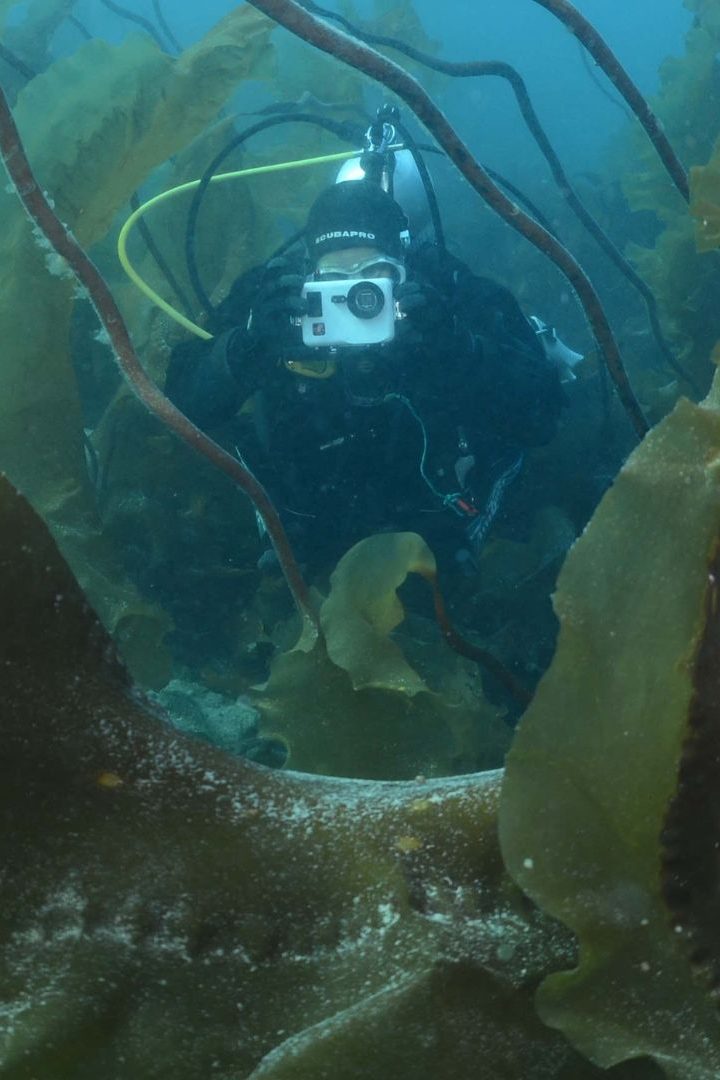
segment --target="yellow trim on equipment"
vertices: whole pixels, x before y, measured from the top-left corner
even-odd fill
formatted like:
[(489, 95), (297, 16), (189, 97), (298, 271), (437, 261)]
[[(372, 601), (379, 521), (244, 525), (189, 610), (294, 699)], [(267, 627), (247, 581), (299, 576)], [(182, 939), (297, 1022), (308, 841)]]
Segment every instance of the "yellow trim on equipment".
[[(213, 335), (185, 316), (166, 301), (142, 279), (131, 263), (127, 251), (127, 241), (129, 234), (135, 223), (154, 207), (179, 194), (195, 189), (200, 186), (202, 180), (194, 180), (167, 190), (152, 198), (138, 208), (130, 215), (121, 228), (117, 243), (117, 252), (121, 265), (130, 279), (151, 301), (171, 318), (193, 334), (205, 340), (211, 340)], [(254, 167), (232, 172), (214, 175), (211, 179), (210, 183), (218, 183), (253, 175), (346, 160), (350, 158), (359, 156), (360, 151), (354, 150), (317, 157)], [(314, 377), (328, 377), (330, 373)]]
[(305, 377), (319, 379), (324, 379), (332, 377), (336, 373), (337, 367), (336, 361), (329, 359), (324, 359), (300, 361), (290, 359), (284, 361), (284, 366), (293, 373)]

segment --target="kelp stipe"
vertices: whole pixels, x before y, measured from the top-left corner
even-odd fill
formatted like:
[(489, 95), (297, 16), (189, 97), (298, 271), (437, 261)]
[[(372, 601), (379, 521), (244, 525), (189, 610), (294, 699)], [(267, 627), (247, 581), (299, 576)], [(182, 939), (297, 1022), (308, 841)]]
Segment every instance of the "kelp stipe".
[(674, 184), (685, 201), (689, 202), (690, 194), (687, 174), (663, 130), (657, 117), (618, 60), (594, 27), (568, 0), (532, 0), (556, 17), (574, 34), (616, 87), (644, 128)]
[(4, 45), (0, 42), (0, 58), (25, 79), (29, 80), (35, 77), (36, 72)]
[[(114, 0), (101, 0), (101, 2), (106, 8), (122, 18), (126, 19), (141, 27), (155, 42), (162, 51), (167, 51), (166, 42), (161, 34), (151, 21), (121, 5), (117, 4)], [(159, 9), (155, 7), (156, 17)], [(173, 40), (173, 49), (176, 45)]]

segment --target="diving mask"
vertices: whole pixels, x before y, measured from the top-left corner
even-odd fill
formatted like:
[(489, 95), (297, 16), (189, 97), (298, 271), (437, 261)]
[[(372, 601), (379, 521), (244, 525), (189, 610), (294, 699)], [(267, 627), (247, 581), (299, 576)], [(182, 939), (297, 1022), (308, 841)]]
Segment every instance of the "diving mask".
[(348, 249), (328, 253), (320, 258), (312, 277), (313, 281), (322, 281), (356, 279), (371, 279), (388, 278), (396, 285), (403, 283), (407, 276), (404, 264), (399, 260), (376, 251), (371, 254), (363, 253), (358, 249)]

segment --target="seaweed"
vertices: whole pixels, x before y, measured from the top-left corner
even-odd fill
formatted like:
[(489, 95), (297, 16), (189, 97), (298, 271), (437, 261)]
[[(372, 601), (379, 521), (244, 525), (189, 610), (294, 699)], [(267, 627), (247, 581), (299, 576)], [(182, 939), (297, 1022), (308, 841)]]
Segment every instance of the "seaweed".
[(690, 210), (695, 220), (695, 240), (697, 251), (702, 254), (717, 249), (720, 245), (720, 139), (708, 163), (704, 166), (696, 166), (691, 171), (692, 198)]
[(396, 592), (410, 573), (434, 580), (436, 560), (423, 540), (415, 533), (387, 533), (368, 538), (355, 545), (340, 561), (332, 575), (329, 594), (317, 605), (322, 635), (309, 649), (304, 644), (274, 657), (267, 685), (252, 697), (263, 717), (263, 732), (270, 737), (281, 737), (289, 752), (289, 768), (322, 774), (398, 780), (490, 769), (500, 766), (511, 735), (501, 710), (484, 699), (473, 664), (442, 649), (436, 627), (417, 617), (404, 626), (405, 610)]
[(17, 4), (17, 0), (0, 6), (0, 25), (4, 44), (21, 58), (36, 73), (46, 69), (51, 63), (51, 41), (56, 31), (68, 16), (75, 5), (75, 0), (32, 0), (27, 4), (23, 20), (16, 26), (5, 26), (6, 17)]
[[(16, 111), (18, 122), (29, 134), (29, 148), (40, 182), (53, 194), (56, 210), (81, 242), (91, 245), (106, 234), (119, 210), (152, 167), (159, 164), (204, 128), (235, 85), (250, 71), (260, 75), (268, 57), (270, 25), (260, 16), (248, 10), (229, 16), (176, 62), (140, 36), (114, 48), (101, 41), (86, 42), (74, 55), (51, 66), (20, 91)], [(139, 597), (119, 566), (117, 556), (99, 528), (93, 493), (84, 465), (81, 404), (69, 346), (70, 318), (76, 295), (64, 264), (39, 244), (19, 204), (4, 191), (0, 195), (3, 217), (2, 328), (3, 342), (0, 458), (4, 468), (50, 523), (108, 626), (126, 639), (127, 656), (150, 685), (161, 685), (168, 675), (168, 659), (158, 644), (170, 625), (166, 614)], [(126, 620), (132, 620), (132, 633), (122, 631)]]
[(148, 34), (161, 50), (166, 51), (165, 46), (165, 42), (162, 35), (154, 24), (143, 16), (125, 7), (114, 2), (114, 0), (101, 0), (102, 5), (115, 14), (139, 26)]
[(573, 958), (572, 938), (526, 902), (504, 872), (497, 845), (496, 812), (500, 774), (394, 784), (310, 777), (261, 769), (173, 731), (136, 690), (45, 527), (23, 498), (0, 480), (0, 580), (6, 605), (0, 636), (4, 699), (2, 725), (5, 780), (0, 789), (3, 820), (0, 922), (4, 951), (0, 985), (6, 1011), (2, 1061), (5, 1076), (40, 1075), (45, 1079), (149, 1076), (159, 1067), (181, 1080), (209, 1076), (374, 1078), (389, 1069), (401, 1080), (428, 1071), (464, 1079), (508, 1075), (580, 1080), (600, 1075), (535, 1015), (531, 998), (542, 971)]
[(677, 929), (683, 936), (691, 962), (712, 992), (716, 1002), (720, 975), (720, 951), (718, 939), (718, 906), (720, 898), (716, 853), (718, 841), (718, 765), (720, 761), (719, 722), (720, 687), (718, 683), (718, 653), (720, 625), (718, 618), (718, 551), (717, 546), (710, 560), (701, 639), (697, 648), (693, 673), (693, 693), (688, 712), (687, 726), (676, 792), (669, 806), (661, 838), (663, 851), (663, 895)]
[(666, 131), (690, 167), (691, 208), (695, 227), (684, 203), (635, 131), (623, 135), (615, 152), (630, 207), (655, 213), (664, 226), (653, 247), (628, 246), (628, 253), (657, 296), (666, 328), (678, 347), (682, 363), (702, 386), (707, 388), (714, 372), (708, 358), (715, 343), (720, 337), (720, 321), (715, 300), (720, 279), (720, 268), (715, 254), (709, 254), (714, 247), (715, 163), (714, 148), (720, 132), (720, 66), (716, 57), (720, 40), (720, 4), (715, 0), (686, 0), (686, 6), (696, 12), (696, 18), (687, 35), (684, 56), (666, 59), (661, 68), (661, 87), (654, 104)]
[[(693, 973), (689, 930), (666, 903), (671, 891), (662, 887), (662, 841), (669, 802), (689, 778), (682, 772), (695, 688), (698, 652), (708, 599), (715, 594), (711, 560), (720, 534), (719, 405), (717, 388), (701, 406), (682, 401), (632, 455), (562, 567), (554, 602), (562, 626), (555, 658), (519, 728), (507, 761), (500, 815), (502, 852), (513, 877), (538, 904), (570, 926), (579, 938), (580, 956), (576, 969), (548, 977), (537, 994), (540, 1014), (546, 1022), (561, 1029), (584, 1054), (603, 1067), (640, 1055), (654, 1056), (669, 1077), (713, 1077), (720, 1068), (720, 1039), (716, 1005)], [(701, 834), (704, 844), (713, 844), (714, 828)], [(675, 843), (685, 851), (685, 837), (680, 833)]]

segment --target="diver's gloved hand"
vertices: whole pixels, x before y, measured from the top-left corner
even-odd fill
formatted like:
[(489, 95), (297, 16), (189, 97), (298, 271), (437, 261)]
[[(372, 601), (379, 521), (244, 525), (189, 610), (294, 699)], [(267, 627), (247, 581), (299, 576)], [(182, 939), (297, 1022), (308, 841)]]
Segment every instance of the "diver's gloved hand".
[(447, 306), (440, 292), (428, 283), (409, 280), (395, 287), (394, 296), (400, 313), (406, 317), (399, 322), (398, 333), (404, 336), (426, 337), (439, 330), (448, 318)]
[(285, 346), (302, 343), (301, 329), (293, 325), (290, 320), (305, 313), (307, 304), (301, 294), (305, 279), (295, 271), (293, 266), (286, 258), (278, 257), (267, 264), (252, 305), (247, 327), (248, 340), (251, 344), (274, 352)]

